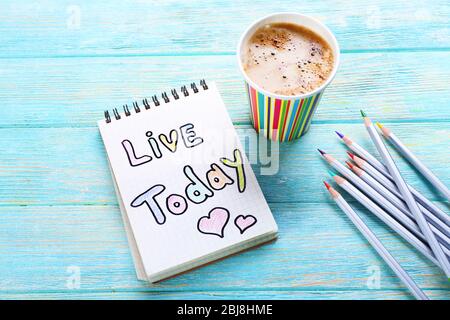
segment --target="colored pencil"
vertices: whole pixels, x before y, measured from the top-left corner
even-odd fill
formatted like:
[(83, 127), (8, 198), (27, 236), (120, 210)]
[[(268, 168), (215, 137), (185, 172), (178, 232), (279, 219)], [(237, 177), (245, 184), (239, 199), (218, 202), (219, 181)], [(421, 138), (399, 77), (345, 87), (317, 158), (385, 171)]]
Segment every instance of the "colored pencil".
[(392, 158), (377, 131), (373, 125), (369, 117), (361, 110), (361, 114), (363, 118), (365, 126), (378, 151), (395, 182), (395, 183), (403, 197), (408, 207), (414, 216), (419, 227), (426, 238), (428, 243), (439, 262), (447, 278), (450, 279), (450, 263), (430, 227), (424, 216), (420, 210), (416, 202)]
[[(347, 152), (350, 158), (355, 162), (359, 169), (368, 174), (392, 193), (401, 199), (402, 197), (398, 190), (396, 186), (391, 180), (387, 178), (363, 159), (349, 152)], [(425, 207), (419, 203), (419, 207), (424, 214), (428, 222), (432, 224), (448, 237), (450, 237), (450, 227), (436, 215)]]
[(402, 155), (423, 175), (436, 189), (442, 193), (449, 202), (450, 200), (450, 190), (434, 175), (432, 171), (425, 166), (401, 141), (389, 128), (385, 127), (379, 123), (376, 124), (380, 129), (383, 134)]
[(363, 235), (366, 239), (386, 263), (404, 284), (410, 291), (415, 298), (419, 300), (430, 300), (427, 296), (417, 285), (414, 281), (384, 246), (381, 242), (363, 221), (359, 216), (350, 206), (339, 193), (326, 182), (324, 180), (324, 183), (332, 198), (341, 209)]
[(348, 161), (346, 161), (348, 168), (355, 174), (380, 194), (393, 204), (401, 211), (412, 219), (414, 220), (411, 214), (405, 204), (401, 199), (401, 197), (399, 197), (388, 189), (382, 185), (367, 173), (355, 165)]
[[(393, 180), (389, 172), (386, 167), (366, 150), (354, 141), (348, 137), (337, 131), (335, 132), (347, 146), (353, 151), (357, 154), (362, 157), (372, 166), (386, 177), (392, 181)], [(412, 187), (413, 186), (408, 185), (409, 189), (413, 194), (416, 199), (425, 207), (436, 215), (441, 220), (447, 225), (450, 226), (450, 217), (443, 211), (419, 192)]]
[[(394, 199), (395, 196), (382, 186), (377, 189), (375, 188), (348, 169), (338, 161), (331, 155), (319, 149), (319, 151), (324, 159), (335, 169), (353, 184), (377, 203), (390, 215), (399, 222), (418, 238), (425, 243), (427, 243), (427, 239), (424, 235), (414, 219), (414, 217), (406, 206), (404, 208), (405, 212), (402, 211), (393, 204), (389, 199)], [(433, 227), (433, 232), (436, 231), (439, 235), (439, 242), (442, 242), (444, 253), (450, 257), (450, 250), (447, 237), (438, 230)], [(376, 186), (380, 186), (378, 183)], [(399, 201), (395, 202), (399, 204)]]
[[(335, 132), (347, 146), (357, 154), (365, 159), (369, 164), (375, 168), (387, 178), (393, 182), (394, 181), (386, 167), (366, 150), (354, 141), (348, 137), (337, 131)], [(419, 191), (415, 190), (412, 186), (408, 185), (409, 189), (416, 199), (418, 201), (425, 207), (432, 212), (447, 225), (450, 226), (450, 218), (448, 215), (432, 202), (422, 195)]]
[(335, 131), (336, 133), (347, 146), (356, 153), (360, 155), (365, 159), (368, 161), (381, 172), (385, 172), (389, 175), (387, 168), (377, 159), (362, 147), (353, 140), (348, 137), (337, 131)]
[(417, 225), (414, 221), (403, 213), (395, 206), (390, 202), (381, 194), (379, 193), (351, 171), (343, 165), (332, 156), (319, 149), (319, 151), (324, 159), (335, 169), (347, 179), (360, 190), (366, 194), (372, 199), (376, 202), (417, 237), (426, 243), (426, 239)]
[(355, 187), (345, 179), (331, 172), (336, 183), (371, 212), (397, 233), (405, 240), (414, 247), (426, 257), (431, 261), (438, 266), (440, 266), (433, 253), (426, 244), (421, 241), (415, 236), (407, 229), (401, 224), (387, 213)]
[[(359, 177), (371, 187), (379, 193), (383, 195), (390, 202), (398, 208), (404, 215), (408, 216), (411, 220), (415, 222), (414, 217), (401, 199), (392, 193), (388, 190), (376, 180), (368, 174), (358, 167), (354, 165), (349, 162), (346, 162), (350, 169)], [(438, 238), (439, 243), (445, 247), (443, 249), (447, 256), (450, 256), (450, 239), (445, 235), (438, 229), (433, 225), (429, 226), (432, 230), (432, 231)]]

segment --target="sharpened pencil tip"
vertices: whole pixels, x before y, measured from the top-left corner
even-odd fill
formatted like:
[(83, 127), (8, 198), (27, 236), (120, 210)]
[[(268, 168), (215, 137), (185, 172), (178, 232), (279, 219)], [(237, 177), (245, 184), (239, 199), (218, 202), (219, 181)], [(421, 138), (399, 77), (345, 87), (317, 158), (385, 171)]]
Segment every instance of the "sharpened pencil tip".
[(344, 135), (341, 133), (337, 131), (334, 132), (342, 139), (343, 137), (344, 139)]
[(363, 117), (367, 117), (366, 113), (362, 110), (360, 110), (361, 116)]
[(377, 122), (376, 123), (376, 124), (380, 130), (381, 128), (382, 130), (383, 126), (381, 123)]
[(331, 170), (327, 170), (327, 171), (331, 177), (333, 177), (337, 174), (335, 172)]
[(351, 159), (354, 159), (354, 154), (350, 153), (352, 152), (347, 151), (347, 153)]
[(320, 153), (322, 155), (326, 154), (327, 153), (322, 150), (321, 149), (317, 149)]
[(347, 161), (345, 161), (345, 162), (350, 169), (353, 169), (353, 164), (351, 162)]
[(328, 190), (332, 187), (325, 181), (323, 181), (324, 184)]

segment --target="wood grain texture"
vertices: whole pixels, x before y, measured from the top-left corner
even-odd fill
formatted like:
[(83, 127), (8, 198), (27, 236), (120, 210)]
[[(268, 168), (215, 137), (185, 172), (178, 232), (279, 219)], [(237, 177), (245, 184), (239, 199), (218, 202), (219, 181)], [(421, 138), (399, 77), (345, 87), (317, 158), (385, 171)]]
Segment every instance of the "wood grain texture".
[[(370, 300), (374, 299), (385, 300), (411, 300), (413, 299), (408, 292), (400, 290), (379, 290), (372, 289), (368, 290), (348, 291), (319, 290), (321, 291), (307, 290), (298, 291), (294, 290), (266, 290), (246, 292), (247, 291), (215, 291), (169, 292), (163, 291), (159, 292), (137, 291), (94, 291), (92, 290), (85, 292), (81, 290), (66, 290), (63, 292), (38, 292), (8, 293), (3, 295), (4, 299), (61, 299), (62, 296), (66, 299), (94, 299), (102, 300), (106, 299), (125, 300), (181, 300), (185, 299), (190, 300), (217, 299), (240, 300), (302, 300), (322, 300), (326, 299), (339, 300)], [(432, 299), (449, 299), (447, 290), (433, 289), (435, 290), (425, 290), (426, 294)]]
[[(15, 128), (0, 129), (0, 203), (4, 205), (95, 204), (116, 204), (117, 200), (114, 192), (104, 149), (98, 129), (94, 128)], [(254, 165), (254, 171), (265, 195), (269, 202), (331, 202), (327, 194), (322, 191), (322, 180), (329, 177), (326, 172), (327, 166), (315, 148), (320, 148), (332, 154), (342, 161), (347, 159), (346, 148), (335, 135), (334, 130), (338, 130), (349, 135), (356, 141), (376, 155), (376, 151), (362, 123), (358, 124), (315, 124), (311, 126), (311, 131), (298, 142), (282, 144), (279, 153), (273, 156), (273, 168), (277, 168), (276, 160), (280, 159), (278, 165), (279, 171), (267, 176), (261, 169), (261, 163)], [(390, 127), (419, 158), (433, 169), (443, 182), (449, 185), (448, 165), (450, 155), (447, 151), (450, 134), (450, 126), (444, 126), (437, 128), (435, 123), (419, 123), (407, 124), (390, 124)], [(443, 200), (440, 196), (403, 161), (397, 153), (392, 152), (407, 180), (430, 199)], [(253, 134), (253, 130), (248, 126), (239, 126), (238, 132), (244, 144), (246, 134)], [(251, 149), (250, 159), (257, 155), (257, 150)], [(431, 129), (434, 133), (431, 144), (428, 134)], [(258, 154), (259, 162), (263, 155)], [(369, 114), (371, 109), (365, 109)]]
[[(0, 111), (0, 127), (96, 126), (96, 121), (103, 116), (103, 110), (121, 106), (126, 103), (130, 104), (135, 100), (140, 101), (145, 97), (204, 78), (217, 83), (234, 124), (249, 124), (249, 108), (242, 77), (238, 72), (235, 56), (215, 56), (177, 57), (82, 58), (52, 59), (6, 59), (0, 67), (1, 82), (0, 97), (2, 104)], [(384, 121), (406, 121), (410, 122), (428, 120), (448, 123), (450, 119), (447, 104), (450, 99), (450, 84), (448, 80), (450, 69), (447, 52), (343, 54), (341, 67), (335, 79), (324, 95), (313, 122), (360, 122), (358, 111), (362, 106), (370, 111), (370, 115)]]
[[(0, 225), (5, 229), (0, 235), (0, 253), (2, 257), (0, 268), (0, 294), (28, 292), (65, 291), (71, 274), (69, 267), (79, 268), (81, 278), (79, 291), (94, 290), (164, 292), (214, 291), (265, 290), (282, 290), (313, 291), (367, 290), (368, 277), (372, 275), (371, 268), (379, 268), (381, 280), (379, 290), (403, 290), (403, 286), (395, 275), (378, 257), (376, 253), (334, 204), (321, 205), (305, 203), (297, 204), (270, 204), (280, 229), (278, 240), (254, 250), (245, 252), (154, 285), (149, 285), (136, 279), (118, 208), (114, 206), (17, 206), (0, 208)], [(450, 290), (450, 285), (440, 271), (412, 248), (401, 240), (371, 215), (366, 215), (358, 206), (354, 206), (396, 258), (422, 288)]]
[(335, 32), (343, 50), (404, 49), (449, 48), (450, 36), (449, 27), (450, 7), (447, 1), (400, 1), (378, 0), (368, 4), (364, 1), (276, 1), (248, 0), (236, 2), (220, 0), (210, 1), (131, 1), (121, 2), (80, 0), (76, 1), (56, 1), (49, 0), (36, 2), (26, 1), (2, 2), (0, 10), (0, 34), (2, 41), (1, 57), (6, 57), (127, 55), (143, 55), (154, 54), (161, 55), (210, 53), (217, 54), (232, 54), (240, 35), (251, 22), (269, 13), (293, 11), (311, 15), (323, 21)]
[[(346, 148), (333, 136), (336, 129), (351, 136), (370, 151), (376, 152), (362, 125), (357, 111), (363, 107), (370, 116), (385, 123), (449, 186), (450, 180), (448, 172), (450, 131), (450, 84), (448, 80), (450, 73), (450, 5), (445, 1), (343, 1), (240, 1), (238, 5), (230, 1), (124, 1), (35, 1), (0, 2), (0, 234), (0, 299), (308, 299), (412, 299), (406, 289), (324, 192), (321, 182), (326, 177), (326, 166), (315, 150), (318, 146), (344, 160)], [(252, 165), (280, 228), (280, 239), (258, 249), (248, 251), (155, 285), (150, 285), (137, 281), (118, 209), (104, 150), (96, 124), (104, 110), (203, 78), (217, 82), (231, 117), (243, 141), (251, 129), (243, 81), (237, 69), (234, 52), (240, 34), (254, 19), (278, 11), (295, 11), (311, 15), (324, 21), (337, 36), (343, 53), (341, 67), (335, 80), (327, 90), (308, 134), (301, 141), (281, 145), (279, 169), (277, 175), (262, 175), (259, 164)], [(450, 285), (439, 270), (374, 217), (347, 197), (380, 239), (431, 298), (450, 299)], [(393, 151), (406, 180), (448, 212), (450, 206)], [(70, 267), (80, 268), (81, 276), (80, 289), (68, 289)], [(375, 267), (381, 271), (380, 289), (369, 289), (366, 282)]]

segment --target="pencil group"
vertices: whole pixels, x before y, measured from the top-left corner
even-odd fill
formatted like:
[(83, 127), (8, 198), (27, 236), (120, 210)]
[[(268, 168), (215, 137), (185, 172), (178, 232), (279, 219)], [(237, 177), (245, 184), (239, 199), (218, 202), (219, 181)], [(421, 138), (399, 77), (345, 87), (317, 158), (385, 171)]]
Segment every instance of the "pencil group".
[(402, 155), (438, 190), (439, 190), (446, 199), (450, 202), (450, 192), (448, 188), (434, 175), (432, 171), (425, 166), (401, 141), (391, 130), (384, 126), (379, 123), (376, 124), (380, 129), (383, 134)]
[[(337, 131), (339, 137), (354, 153), (348, 152), (351, 161), (346, 161), (347, 167), (323, 150), (318, 149), (321, 155), (333, 169), (337, 171), (340, 175), (333, 171), (329, 171), (334, 180), (337, 184), (404, 239), (443, 271), (450, 280), (450, 220), (448, 215), (424, 196), (418, 191), (406, 183), (377, 130), (368, 116), (361, 110), (364, 124), (383, 162), (379, 160), (350, 138)], [(402, 281), (417, 299), (427, 299), (426, 296), (383, 246), (381, 243), (337, 191), (327, 183), (325, 184), (333, 199)], [(444, 184), (407, 148), (401, 142), (387, 127), (377, 123), (378, 128), (382, 133), (403, 156), (416, 167), (419, 172), (448, 199), (450, 194)]]
[(420, 300), (427, 300), (429, 299), (408, 274), (382, 244), (379, 240), (350, 206), (339, 193), (326, 182), (324, 182), (325, 185), (333, 199), (342, 210), (353, 223), (382, 258), (389, 266), (416, 298)]

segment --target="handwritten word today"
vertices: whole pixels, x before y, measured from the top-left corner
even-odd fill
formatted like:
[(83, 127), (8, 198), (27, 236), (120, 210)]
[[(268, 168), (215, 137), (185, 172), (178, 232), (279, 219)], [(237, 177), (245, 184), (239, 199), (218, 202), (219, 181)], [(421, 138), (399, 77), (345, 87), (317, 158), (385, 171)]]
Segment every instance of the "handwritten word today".
[[(171, 194), (165, 198), (165, 206), (168, 211), (175, 215), (180, 215), (186, 212), (188, 205), (186, 198), (194, 204), (201, 204), (209, 198), (214, 196), (214, 191), (218, 191), (223, 189), (228, 185), (232, 185), (235, 181), (223, 171), (218, 164), (212, 163), (205, 176), (206, 182), (202, 181), (196, 174), (191, 166), (187, 165), (183, 167), (183, 173), (190, 182), (185, 189), (185, 196), (178, 194)], [(163, 225), (166, 221), (166, 216), (160, 204), (162, 200), (157, 198), (166, 188), (163, 184), (156, 184), (139, 195), (130, 203), (131, 207), (139, 207), (145, 204), (153, 216), (157, 224)], [(234, 159), (221, 158), (220, 161), (224, 166), (234, 169), (236, 177), (238, 191), (241, 193), (245, 191), (246, 185), (246, 179), (243, 162), (242, 155), (239, 149), (235, 149), (233, 153)]]

